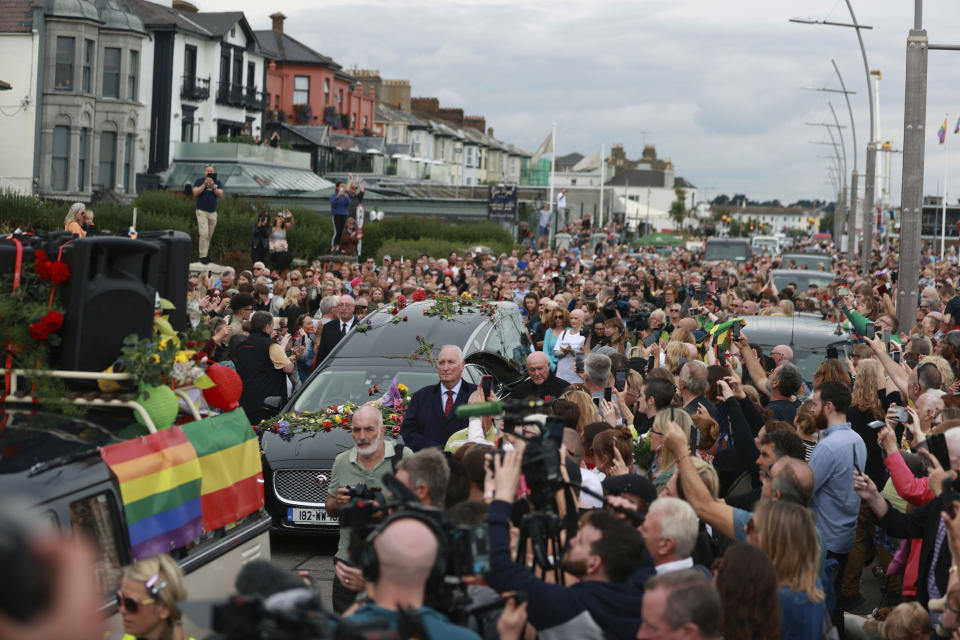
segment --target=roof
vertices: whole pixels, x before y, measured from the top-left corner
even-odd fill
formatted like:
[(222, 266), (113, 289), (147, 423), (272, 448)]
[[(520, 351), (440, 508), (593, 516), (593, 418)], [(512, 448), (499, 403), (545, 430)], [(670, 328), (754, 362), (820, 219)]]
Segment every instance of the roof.
[(278, 61), (295, 63), (319, 65), (337, 70), (341, 69), (341, 65), (337, 64), (333, 59), (314, 50), (288, 35), (284, 33), (271, 30), (260, 30), (255, 33), (264, 50), (264, 54)]
[(573, 165), (582, 160), (585, 156), (579, 153), (576, 152), (562, 156), (559, 156), (555, 158), (556, 165)]
[(329, 137), (329, 129), (327, 126), (305, 125), (298, 125), (278, 121), (268, 123), (271, 128), (280, 128), (285, 129), (302, 138), (306, 141), (321, 146), (329, 146), (330, 142)]
[(8, 33), (21, 32), (30, 32), (32, 29), (32, 10), (31, 8), (32, 0), (0, 0), (0, 32)]
[(674, 182), (674, 187), (677, 188), (693, 189), (697, 187), (689, 182), (685, 179), (681, 177), (675, 177)]
[(622, 171), (606, 182), (605, 184), (611, 186), (621, 186), (628, 185), (632, 187), (665, 187), (665, 176), (663, 171), (658, 171), (633, 169)]
[[(332, 190), (333, 183), (315, 174), (308, 168), (304, 168), (245, 161), (227, 162), (221, 159), (217, 161), (218, 176), (231, 194), (240, 195), (262, 196), (290, 194), (306, 194)], [(196, 175), (202, 174), (205, 159), (175, 160), (164, 182), (168, 188), (181, 189), (184, 185), (193, 183)]]
[(412, 152), (412, 145), (409, 143), (386, 143), (384, 146), (384, 150), (385, 154), (391, 157), (395, 155), (410, 155)]
[(163, 5), (145, 0), (126, 0), (132, 12), (139, 16), (147, 28), (172, 27), (177, 30), (212, 39), (216, 37), (211, 31), (194, 19), (198, 14), (185, 14)]
[(375, 122), (399, 122), (407, 124), (410, 127), (426, 128), (428, 125), (423, 121), (411, 114), (387, 105), (377, 104), (375, 118)]

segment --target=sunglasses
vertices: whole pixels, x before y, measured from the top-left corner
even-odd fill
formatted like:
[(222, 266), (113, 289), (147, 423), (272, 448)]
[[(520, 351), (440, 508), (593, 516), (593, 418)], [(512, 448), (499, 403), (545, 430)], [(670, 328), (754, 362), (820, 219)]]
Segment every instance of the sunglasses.
[(139, 613), (141, 605), (147, 605), (152, 604), (156, 601), (152, 599), (146, 599), (141, 601), (132, 596), (127, 596), (118, 590), (115, 596), (117, 605), (119, 610), (135, 615), (135, 614)]
[(356, 309), (359, 311), (366, 311), (368, 308), (368, 306), (356, 306)]

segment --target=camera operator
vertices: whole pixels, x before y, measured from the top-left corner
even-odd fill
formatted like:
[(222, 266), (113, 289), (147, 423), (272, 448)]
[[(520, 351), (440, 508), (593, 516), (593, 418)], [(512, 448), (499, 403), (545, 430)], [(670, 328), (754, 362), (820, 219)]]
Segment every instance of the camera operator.
[[(373, 540), (366, 543), (372, 546), (372, 559), (364, 557), (364, 575), (368, 580), (367, 592), (373, 604), (363, 604), (347, 621), (357, 623), (372, 622), (377, 620), (386, 621), (390, 629), (399, 630), (406, 626), (404, 638), (412, 635), (434, 639), (479, 640), (480, 636), (465, 628), (453, 624), (442, 614), (424, 605), (425, 591), (437, 564), (440, 544), (433, 529), (418, 517), (404, 516), (401, 512), (373, 534)], [(410, 622), (419, 623), (420, 628), (414, 631), (409, 628)]]
[(210, 262), (208, 255), (210, 241), (217, 223), (217, 208), (218, 200), (223, 197), (223, 190), (221, 182), (217, 178), (216, 168), (210, 164), (204, 167), (204, 177), (196, 180), (193, 186), (192, 193), (196, 200), (196, 215), (198, 223), (198, 249), (200, 262), (206, 264)]
[[(384, 440), (385, 431), (381, 412), (375, 407), (366, 405), (355, 410), (351, 425), (351, 434), (356, 446), (337, 454), (328, 485), (328, 497), (325, 504), (328, 515), (339, 516), (340, 509), (352, 501), (348, 487), (362, 484), (369, 486), (381, 486), (384, 474), (395, 472), (398, 462), (411, 450)], [(338, 547), (334, 560), (335, 573), (332, 596), (334, 610), (339, 613), (351, 605), (357, 594), (363, 590), (364, 582), (360, 569), (351, 563), (349, 554), (350, 534), (349, 529), (341, 529)]]
[(540, 632), (550, 631), (559, 637), (602, 638), (607, 635), (618, 638), (633, 638), (640, 625), (644, 581), (654, 572), (648, 562), (642, 535), (633, 527), (605, 510), (592, 511), (582, 522), (579, 533), (570, 541), (562, 561), (563, 568), (580, 581), (575, 585), (550, 584), (536, 578), (530, 571), (510, 559), (509, 524), (512, 505), (516, 497), (521, 475), (522, 449), (504, 453), (503, 461), (494, 456), (494, 498), (486, 521), (490, 529), (490, 553), (491, 569), (487, 576), (488, 584), (498, 591), (527, 590), (530, 622)]

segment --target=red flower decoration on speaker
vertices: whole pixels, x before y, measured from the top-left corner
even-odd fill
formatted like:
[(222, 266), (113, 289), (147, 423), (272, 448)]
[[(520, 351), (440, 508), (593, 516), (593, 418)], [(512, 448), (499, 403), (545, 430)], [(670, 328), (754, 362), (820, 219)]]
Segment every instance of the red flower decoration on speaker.
[(57, 285), (65, 283), (70, 278), (70, 270), (68, 265), (61, 261), (50, 261), (45, 251), (38, 249), (35, 253), (35, 269), (39, 277), (44, 280), (50, 280), (52, 284)]
[(50, 334), (60, 329), (63, 324), (63, 315), (56, 311), (51, 311), (46, 314), (38, 321), (30, 324), (28, 329), (31, 337), (39, 341), (45, 341), (49, 338)]

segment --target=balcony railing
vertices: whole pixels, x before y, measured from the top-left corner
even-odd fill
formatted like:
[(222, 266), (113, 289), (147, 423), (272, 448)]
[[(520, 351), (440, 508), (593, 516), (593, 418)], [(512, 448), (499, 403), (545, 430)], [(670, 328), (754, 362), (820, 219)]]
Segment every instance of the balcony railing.
[(206, 100), (210, 94), (210, 77), (202, 78), (185, 74), (182, 78), (181, 94), (181, 98), (196, 101)]
[(244, 106), (245, 99), (244, 91), (245, 87), (240, 83), (219, 82), (216, 100), (217, 104), (222, 104), (240, 107)]
[(247, 110), (256, 111), (264, 110), (268, 103), (267, 96), (265, 92), (257, 90), (256, 87), (251, 87), (249, 86), (245, 88), (245, 105)]

